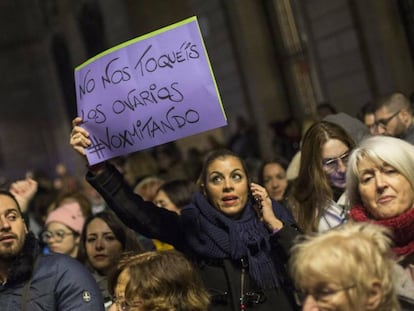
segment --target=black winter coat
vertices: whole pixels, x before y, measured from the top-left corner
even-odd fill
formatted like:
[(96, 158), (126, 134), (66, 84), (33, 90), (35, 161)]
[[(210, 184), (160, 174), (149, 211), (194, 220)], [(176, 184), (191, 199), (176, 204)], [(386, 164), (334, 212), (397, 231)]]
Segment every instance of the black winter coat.
[[(179, 251), (183, 252), (191, 260), (197, 264), (206, 287), (211, 294), (212, 302), (210, 309), (215, 311), (228, 310), (240, 310), (241, 285), (243, 265), (246, 269), (247, 262), (236, 262), (230, 259), (219, 259), (200, 258), (189, 246), (184, 238), (184, 232), (180, 218), (176, 213), (157, 207), (151, 202), (144, 201), (141, 197), (133, 193), (129, 186), (124, 182), (123, 177), (112, 165), (106, 164), (105, 170), (96, 176), (89, 172), (86, 177), (88, 181), (103, 197), (109, 206), (127, 226), (149, 238), (157, 239), (172, 245)], [(282, 262), (281, 270), (285, 271), (284, 282), (281, 287), (267, 290), (257, 289), (250, 280), (248, 273), (244, 273), (245, 295), (247, 297), (246, 310), (269, 311), (283, 311), (298, 310), (293, 300), (292, 295), (293, 290), (285, 269), (287, 263), (289, 250), (295, 237), (300, 233), (294, 223), (286, 224), (277, 234), (271, 236), (270, 241), (274, 255), (278, 257), (278, 262)], [(278, 208), (283, 209), (283, 213), (291, 214), (280, 204)]]

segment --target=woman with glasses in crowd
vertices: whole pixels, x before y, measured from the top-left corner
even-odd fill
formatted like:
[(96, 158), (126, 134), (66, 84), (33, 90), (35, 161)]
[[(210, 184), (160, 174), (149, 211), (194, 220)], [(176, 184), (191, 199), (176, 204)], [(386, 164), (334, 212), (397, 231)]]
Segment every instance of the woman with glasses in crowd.
[(184, 255), (174, 250), (168, 250), (166, 251), (152, 251), (141, 254), (126, 254), (120, 261), (119, 265), (111, 274), (109, 278), (109, 287), (114, 298), (114, 303), (109, 311), (125, 310), (140, 311), (207, 311), (209, 306), (209, 295), (203, 284), (198, 272)]
[(290, 271), (297, 287), (296, 296), (298, 301), (302, 306), (304, 311), (328, 310), (333, 311), (396, 311), (400, 310), (394, 285), (394, 268), (396, 264), (395, 258), (391, 251), (391, 244), (390, 233), (386, 228), (373, 224), (348, 222), (348, 223), (323, 233), (308, 235), (293, 247), (290, 262)]
[(80, 238), (80, 235), (82, 231), (85, 219), (82, 213), (80, 205), (76, 202), (65, 203), (50, 212), (45, 222), (45, 231), (42, 232), (41, 236), (42, 240), (47, 246), (49, 250), (54, 252), (68, 255), (74, 258), (77, 256)]
[(298, 176), (293, 182), (288, 201), (289, 206), (293, 213), (300, 228), (306, 233), (324, 231), (337, 226), (345, 222), (348, 210), (344, 193), (345, 187), (345, 180), (347, 161), (351, 152), (355, 145), (353, 140), (342, 127), (331, 122), (325, 121), (319, 121), (311, 126), (306, 133), (302, 141), (300, 166)]

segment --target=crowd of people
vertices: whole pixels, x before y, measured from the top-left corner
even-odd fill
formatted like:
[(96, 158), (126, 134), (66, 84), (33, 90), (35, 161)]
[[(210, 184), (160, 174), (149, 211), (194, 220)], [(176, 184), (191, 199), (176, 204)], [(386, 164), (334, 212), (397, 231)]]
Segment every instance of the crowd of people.
[[(83, 181), (77, 181), (60, 165), (57, 170), (57, 177), (48, 181), (34, 174), (13, 183), (0, 192), (0, 305), (7, 310), (165, 310), (173, 311), (242, 310), (414, 310), (414, 179), (413, 112), (408, 98), (398, 91), (366, 104), (356, 118), (337, 111), (327, 103), (320, 106), (320, 118), (307, 125), (300, 140), (290, 152), (254, 162), (251, 157), (258, 157), (257, 150), (246, 150), (251, 129), (245, 125), (229, 142), (201, 153), (192, 151), (191, 160), (186, 161), (174, 142), (89, 166)], [(83, 128), (79, 117), (74, 119), (69, 143), (86, 161), (85, 150), (91, 143), (88, 132)]]

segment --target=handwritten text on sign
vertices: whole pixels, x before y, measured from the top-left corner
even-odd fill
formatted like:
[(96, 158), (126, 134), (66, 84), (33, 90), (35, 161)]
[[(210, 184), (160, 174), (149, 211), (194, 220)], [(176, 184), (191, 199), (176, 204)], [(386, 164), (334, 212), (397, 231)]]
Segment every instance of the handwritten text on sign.
[(196, 17), (184, 21), (127, 42), (102, 53), (76, 68), (75, 77), (78, 113), (84, 122), (82, 126), (89, 131), (92, 144), (86, 151), (88, 160), (91, 165), (111, 158), (158, 145), (226, 125), (226, 118), (200, 32)]

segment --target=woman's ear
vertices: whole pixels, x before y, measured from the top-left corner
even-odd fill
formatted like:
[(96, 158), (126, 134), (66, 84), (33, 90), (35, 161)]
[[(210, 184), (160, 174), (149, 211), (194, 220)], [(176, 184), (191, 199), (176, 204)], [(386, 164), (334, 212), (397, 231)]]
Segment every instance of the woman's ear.
[(400, 111), (401, 119), (405, 125), (410, 125), (412, 121), (412, 115), (408, 110), (404, 109), (403, 109)]
[(200, 189), (202, 194), (206, 197), (207, 195), (206, 191), (205, 186), (204, 184), (200, 184)]
[(75, 239), (74, 240), (76, 246), (77, 244), (77, 247), (80, 243), (80, 235), (77, 235)]
[(383, 294), (382, 286), (380, 281), (378, 279), (374, 279), (372, 282), (370, 291), (368, 292), (365, 311), (366, 310), (377, 310), (378, 307), (381, 302)]

